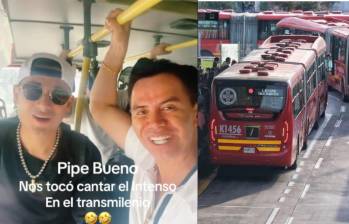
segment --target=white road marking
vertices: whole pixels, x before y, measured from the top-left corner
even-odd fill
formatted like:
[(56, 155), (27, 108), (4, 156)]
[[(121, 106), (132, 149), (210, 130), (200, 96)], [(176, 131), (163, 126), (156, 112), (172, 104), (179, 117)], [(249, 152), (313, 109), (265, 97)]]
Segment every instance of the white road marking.
[(281, 208), (274, 208), (267, 221), (266, 224), (272, 224), (274, 220), (280, 209)]
[(308, 146), (308, 147), (304, 155), (303, 154), (303, 158), (309, 158), (310, 155), (318, 138), (320, 137), (324, 129), (331, 118), (332, 116), (332, 114), (328, 114), (330, 115), (325, 116), (325, 119), (321, 126), (314, 137), (314, 138)]
[(295, 185), (295, 182), (291, 181), (288, 183), (288, 187), (291, 187)]
[(210, 216), (214, 216), (225, 217), (227, 216), (232, 217), (252, 217), (255, 215), (249, 214), (237, 214), (221, 213), (209, 213)]
[(317, 162), (314, 167), (315, 169), (319, 169), (323, 160), (323, 158), (319, 158)]
[(285, 188), (284, 194), (289, 194), (291, 191), (291, 189), (287, 188), (286, 190)]
[[(230, 208), (245, 208), (260, 209), (270, 209), (274, 207), (268, 206), (270, 207), (266, 206), (251, 206), (235, 205), (217, 205), (215, 206), (211, 206), (214, 207)], [(203, 207), (207, 207), (210, 205), (202, 205), (204, 206), (200, 206)]]
[(306, 161), (301, 161), (299, 165), (302, 166), (304, 166), (305, 162)]
[(296, 170), (297, 173), (301, 172), (302, 168), (298, 167)]
[(212, 206), (208, 204), (201, 204), (197, 207), (199, 208), (203, 208), (211, 206), (211, 207), (220, 208), (240, 208), (257, 209), (270, 209), (274, 207), (268, 206), (270, 207), (266, 206), (251, 206), (235, 205), (216, 205)]
[(298, 174), (294, 174), (292, 177), (293, 180), (296, 180), (297, 179), (299, 175)]
[(310, 184), (306, 184), (304, 189), (300, 197), (303, 199), (308, 191), (310, 187)]
[(325, 146), (328, 147), (330, 146), (333, 138), (333, 136), (330, 136), (326, 142)]
[(338, 120), (337, 120), (334, 126), (336, 128), (340, 127), (341, 123), (342, 123), (342, 119)]
[(294, 218), (295, 217), (290, 217), (286, 220), (285, 224), (291, 224)]
[(285, 197), (281, 197), (279, 200), (280, 203), (284, 202), (286, 199)]
[(344, 113), (346, 111), (346, 107), (345, 106), (341, 106), (340, 112)]

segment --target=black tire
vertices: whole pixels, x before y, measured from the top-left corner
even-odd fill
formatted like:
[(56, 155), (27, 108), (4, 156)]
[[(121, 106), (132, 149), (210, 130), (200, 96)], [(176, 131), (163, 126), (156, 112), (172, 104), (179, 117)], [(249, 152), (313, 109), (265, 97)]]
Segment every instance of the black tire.
[(289, 168), (288, 166), (288, 170), (293, 170), (297, 169), (298, 165), (298, 157), (300, 152), (299, 147), (299, 136), (297, 142), (297, 148), (296, 146), (297, 151), (296, 153), (296, 157), (293, 163)]
[(297, 169), (298, 165), (298, 157), (299, 153), (297, 152), (296, 158), (292, 165), (287, 169), (289, 170), (293, 170)]

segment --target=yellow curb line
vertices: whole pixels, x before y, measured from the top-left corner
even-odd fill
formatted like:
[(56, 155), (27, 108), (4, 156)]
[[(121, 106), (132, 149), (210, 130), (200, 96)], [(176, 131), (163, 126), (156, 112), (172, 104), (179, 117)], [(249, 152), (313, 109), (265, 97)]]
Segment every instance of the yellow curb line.
[(215, 178), (216, 177), (218, 168), (216, 168), (212, 173), (211, 175), (204, 179), (200, 180), (199, 181), (198, 194), (199, 196), (206, 190), (209, 185)]

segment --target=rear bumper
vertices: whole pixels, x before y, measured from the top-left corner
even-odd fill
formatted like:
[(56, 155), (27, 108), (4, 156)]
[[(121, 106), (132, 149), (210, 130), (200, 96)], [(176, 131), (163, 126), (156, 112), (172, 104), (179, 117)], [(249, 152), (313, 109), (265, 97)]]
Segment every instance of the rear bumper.
[(243, 153), (241, 150), (239, 151), (217, 150), (211, 146), (210, 151), (210, 158), (212, 163), (216, 165), (247, 165), (270, 166), (278, 166), (282, 167), (287, 166), (292, 166), (292, 155), (291, 150), (283, 149), (279, 152), (261, 152), (257, 151), (253, 154)]

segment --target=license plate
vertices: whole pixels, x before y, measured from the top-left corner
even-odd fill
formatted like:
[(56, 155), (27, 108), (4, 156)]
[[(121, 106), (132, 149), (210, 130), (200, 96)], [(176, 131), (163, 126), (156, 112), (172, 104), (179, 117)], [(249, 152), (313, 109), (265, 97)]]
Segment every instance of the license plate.
[(255, 148), (253, 147), (244, 147), (243, 150), (244, 153), (252, 154), (255, 153)]

